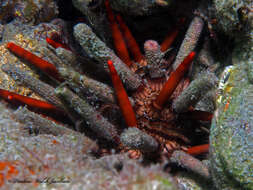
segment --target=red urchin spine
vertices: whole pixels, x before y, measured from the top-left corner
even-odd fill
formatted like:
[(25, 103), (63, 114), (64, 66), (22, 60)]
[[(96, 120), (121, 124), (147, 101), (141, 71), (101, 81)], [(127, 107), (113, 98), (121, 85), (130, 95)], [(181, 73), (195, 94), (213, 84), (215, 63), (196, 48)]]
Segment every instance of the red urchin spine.
[(120, 79), (114, 66), (112, 61), (110, 59), (108, 62), (108, 66), (110, 71), (113, 85), (116, 92), (116, 94), (119, 105), (120, 108), (126, 123), (128, 127), (137, 127), (137, 122), (135, 114), (130, 102), (127, 94)]
[(22, 105), (27, 105), (29, 107), (34, 108), (45, 111), (54, 111), (59, 112), (60, 110), (56, 107), (55, 106), (44, 101), (43, 101), (28, 97), (17, 94), (3, 89), (0, 89), (0, 97), (1, 97), (6, 100), (12, 103)]
[(170, 32), (163, 42), (162, 41), (161, 47), (161, 51), (164, 52), (169, 48), (177, 36), (179, 32), (179, 30), (177, 29), (173, 30), (175, 31)]
[(184, 60), (179, 66), (170, 76), (168, 80), (163, 87), (161, 91), (156, 99), (153, 104), (155, 108), (160, 110), (169, 97), (171, 96), (178, 84), (180, 82), (184, 75), (188, 70), (194, 58), (195, 54), (195, 52), (191, 52)]
[(187, 149), (187, 153), (191, 155), (197, 155), (205, 153), (208, 153), (209, 151), (209, 144), (204, 144), (202, 145), (194, 146)]
[(180, 18), (179, 25), (178, 23), (176, 27), (173, 31), (169, 32), (169, 33), (162, 43), (161, 43), (160, 47), (161, 45), (161, 51), (164, 52), (169, 48), (176, 38), (179, 32), (180, 28), (183, 24), (185, 20), (183, 17), (181, 20)]
[(109, 1), (107, 0), (105, 1), (105, 5), (107, 13), (108, 19), (110, 23), (111, 30), (114, 44), (114, 46), (118, 55), (127, 66), (131, 66), (132, 64), (132, 62), (128, 53), (128, 51), (122, 34), (115, 19), (113, 12), (109, 4)]
[(67, 50), (70, 50), (70, 48), (69, 48), (65, 45), (61, 43), (57, 42), (56, 41), (52, 39), (47, 37), (46, 40), (46, 42), (50, 45), (55, 48), (59, 48), (59, 47), (63, 48)]
[(34, 54), (28, 51), (12, 42), (8, 42), (6, 47), (13, 53), (18, 56), (22, 58), (30, 63), (34, 65), (50, 76), (56, 79), (57, 80), (62, 82), (63, 80), (60, 76), (56, 68), (53, 64), (46, 61)]
[(129, 29), (123, 20), (121, 16), (122, 15), (117, 14), (116, 17), (117, 20), (121, 30), (124, 36), (129, 49), (132, 54), (135, 61), (137, 62), (141, 62), (144, 58), (136, 41)]

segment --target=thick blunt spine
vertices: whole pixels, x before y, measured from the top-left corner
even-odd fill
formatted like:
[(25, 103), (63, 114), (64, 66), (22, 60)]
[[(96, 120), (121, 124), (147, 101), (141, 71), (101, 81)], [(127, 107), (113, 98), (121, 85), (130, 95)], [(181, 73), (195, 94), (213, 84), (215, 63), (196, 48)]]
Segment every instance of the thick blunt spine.
[(104, 69), (108, 72), (109, 72), (108, 68), (107, 63), (108, 60), (112, 60), (114, 63), (114, 65), (122, 80), (128, 89), (133, 90), (137, 89), (139, 87), (141, 83), (141, 79), (124, 64), (115, 54), (111, 49), (107, 47), (105, 43), (100, 40), (92, 31), (90, 27), (85, 24), (77, 24), (74, 28), (74, 35), (77, 40), (83, 49), (92, 57), (102, 64), (103, 64)]
[(113, 125), (105, 118), (86, 102), (75, 94), (70, 90), (65, 87), (57, 87), (55, 91), (56, 95), (61, 99), (64, 105), (70, 109), (73, 110), (81, 116), (86, 122), (88, 127), (100, 136), (110, 141), (115, 141), (113, 142), (119, 143), (119, 136), (118, 136), (116, 127)]
[(78, 133), (62, 125), (60, 125), (55, 122), (43, 117), (40, 115), (28, 110), (26, 107), (19, 107), (14, 113), (14, 115), (15, 119), (21, 123), (27, 124), (33, 130), (38, 130), (40, 134), (51, 134), (55, 136), (60, 135), (69, 134), (73, 134)]
[(60, 58), (65, 65), (70, 65), (70, 66), (75, 64), (77, 60), (77, 58), (75, 54), (71, 51), (64, 49), (66, 48), (58, 47), (55, 51), (57, 56)]
[(55, 96), (53, 87), (43, 82), (36, 78), (31, 76), (26, 72), (18, 68), (13, 65), (8, 64), (6, 64), (1, 67), (1, 68), (4, 72), (11, 76), (14, 80), (29, 88), (47, 101), (59, 108), (63, 108), (63, 106), (60, 100)]
[(193, 51), (194, 51), (195, 48), (201, 33), (203, 28), (204, 24), (203, 20), (199, 17), (194, 17), (187, 31), (184, 39), (181, 45), (175, 61), (173, 64), (173, 69), (175, 70), (189, 53)]
[(113, 89), (107, 85), (101, 82), (99, 82), (84, 75), (82, 75), (79, 73), (70, 68), (64, 67), (60, 67), (59, 70), (60, 75), (67, 81), (74, 84), (75, 85), (80, 89), (84, 91), (92, 92), (92, 94), (94, 94), (96, 99), (98, 99), (104, 102), (114, 103), (116, 102)]
[(182, 167), (187, 169), (188, 170), (205, 178), (205, 179), (209, 179), (210, 177), (210, 175), (207, 166), (205, 166), (202, 162), (186, 153), (182, 151), (175, 151), (170, 158), (171, 162), (175, 163)]
[(144, 153), (153, 152), (157, 151), (159, 146), (156, 140), (151, 136), (143, 132), (137, 128), (128, 128), (121, 134), (120, 139), (123, 145), (130, 148), (131, 149), (135, 149), (139, 150)]
[(204, 72), (196, 79), (191, 82), (190, 84), (175, 101), (173, 104), (173, 107), (174, 111), (178, 113), (187, 112), (190, 106), (195, 106), (200, 99), (210, 90), (214, 88), (217, 84), (218, 79), (217, 78), (214, 73), (208, 72)]
[(161, 64), (164, 54), (161, 52), (159, 44), (155, 41), (153, 40), (149, 40), (144, 43), (145, 58), (146, 56), (148, 71), (149, 69), (149, 74), (151, 78), (159, 78), (164, 76), (165, 72), (165, 70), (160, 67), (162, 66)]

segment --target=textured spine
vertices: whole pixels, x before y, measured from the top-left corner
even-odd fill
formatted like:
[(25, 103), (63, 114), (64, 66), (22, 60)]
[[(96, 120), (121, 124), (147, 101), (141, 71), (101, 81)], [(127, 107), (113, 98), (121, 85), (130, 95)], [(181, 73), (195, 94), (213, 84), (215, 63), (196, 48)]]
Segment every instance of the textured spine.
[(190, 171), (191, 171), (196, 174), (201, 175), (199, 176), (206, 178), (204, 179), (209, 179), (210, 177), (210, 175), (208, 169), (202, 162), (186, 153), (182, 151), (175, 151), (172, 155), (170, 159), (171, 162), (175, 163), (184, 168)]
[(159, 146), (156, 140), (151, 136), (143, 132), (137, 128), (128, 128), (121, 134), (120, 139), (123, 145), (132, 149), (136, 149), (141, 151), (142, 152), (153, 152), (157, 151)]
[(108, 68), (107, 63), (108, 60), (112, 60), (114, 64), (116, 69), (120, 76), (123, 82), (126, 86), (129, 89), (134, 90), (138, 88), (140, 86), (141, 82), (140, 78), (125, 65), (115, 54), (111, 49), (107, 47), (105, 43), (100, 40), (92, 31), (90, 27), (85, 24), (77, 24), (74, 28), (74, 35), (77, 40), (85, 51), (92, 57), (102, 64), (103, 64), (104, 69), (108, 72), (109, 72)]
[(103, 83), (90, 78), (77, 72), (70, 68), (64, 67), (60, 67), (59, 70), (60, 75), (67, 81), (74, 84), (75, 85), (79, 88), (84, 91), (92, 92), (93, 95), (95, 95), (95, 98), (100, 100), (104, 102), (115, 103), (116, 101), (115, 102), (114, 92), (112, 88), (107, 85)]
[(1, 67), (2, 71), (3, 71), (9, 75), (16, 81), (20, 82), (23, 85), (29, 88), (33, 91), (52, 104), (59, 108), (63, 108), (61, 101), (55, 96), (53, 87), (33, 77), (26, 72), (18, 68), (13, 65), (9, 64), (6, 64)]
[(162, 64), (162, 60), (164, 55), (161, 51), (160, 49), (160, 45), (155, 41), (153, 40), (149, 40), (144, 43), (145, 58), (146, 56), (148, 71), (149, 69), (149, 74), (151, 78), (159, 78), (164, 76), (165, 72), (165, 70), (161, 68)]
[(199, 101), (208, 91), (212, 89), (216, 86), (218, 81), (216, 75), (210, 72), (204, 72), (196, 79), (191, 82), (190, 84), (173, 103), (173, 110), (177, 112), (178, 113), (187, 112), (190, 106), (195, 106)]
[(62, 100), (63, 104), (71, 110), (73, 110), (81, 116), (86, 122), (87, 126), (97, 134), (102, 137), (110, 141), (114, 141), (119, 142), (119, 138), (118, 136), (116, 127), (113, 125), (105, 118), (100, 114), (91, 106), (86, 102), (75, 94), (70, 90), (65, 87), (57, 87), (55, 91), (56, 95)]
[(203, 29), (204, 24), (203, 20), (199, 17), (194, 17), (187, 31), (184, 39), (181, 45), (175, 61), (173, 64), (173, 69), (175, 70), (188, 54), (194, 50), (196, 46), (201, 33)]

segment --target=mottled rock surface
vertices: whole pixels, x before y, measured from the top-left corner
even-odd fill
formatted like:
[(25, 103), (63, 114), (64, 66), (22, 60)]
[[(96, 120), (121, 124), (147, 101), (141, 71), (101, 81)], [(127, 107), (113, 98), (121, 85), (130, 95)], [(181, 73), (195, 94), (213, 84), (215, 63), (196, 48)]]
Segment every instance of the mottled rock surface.
[(231, 70), (228, 79), (224, 86), (222, 95), (218, 100), (218, 108), (215, 113), (215, 117), (212, 122), (210, 142), (211, 143), (210, 164), (214, 182), (219, 189), (229, 190), (236, 189), (253, 189), (253, 178), (252, 174), (253, 168), (253, 158), (252, 160), (253, 151), (253, 84), (248, 81), (247, 74), (248, 64), (253, 64), (248, 62), (242, 62)]

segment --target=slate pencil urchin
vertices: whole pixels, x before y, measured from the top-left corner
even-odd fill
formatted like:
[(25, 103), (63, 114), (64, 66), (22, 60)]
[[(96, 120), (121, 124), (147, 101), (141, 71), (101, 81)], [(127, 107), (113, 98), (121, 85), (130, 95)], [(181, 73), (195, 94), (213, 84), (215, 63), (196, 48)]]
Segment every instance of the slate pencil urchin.
[[(47, 88), (46, 84), (36, 80), (36, 87), (29, 84), (28, 80), (32, 80), (28, 75), (14, 68), (3, 66), (3, 70), (14, 78), (35, 91), (52, 104), (61, 109), (72, 119), (73, 123), (77, 124), (76, 117), (80, 121), (85, 121), (83, 128), (87, 128), (92, 131), (99, 137), (108, 141), (106, 149), (114, 148), (118, 152), (131, 152), (133, 158), (137, 158), (142, 154), (153, 152), (158, 158), (162, 155), (170, 156), (174, 150), (192, 150), (197, 143), (195, 129), (200, 127), (199, 121), (210, 121), (212, 113), (201, 112), (193, 109), (197, 102), (210, 90), (216, 87), (216, 76), (208, 71), (203, 73), (200, 77), (191, 82), (187, 75), (197, 52), (193, 51), (197, 43), (203, 27), (203, 20), (195, 16), (190, 25), (174, 63), (169, 62), (165, 55), (168, 51), (170, 45), (177, 36), (180, 27), (176, 27), (176, 32), (172, 32), (160, 46), (155, 40), (149, 40), (145, 42), (144, 47), (145, 55), (142, 55), (138, 44), (121, 16), (113, 12), (108, 1), (105, 1), (105, 7), (115, 47), (115, 52), (99, 39), (88, 25), (81, 23), (74, 26), (73, 35), (83, 50), (98, 63), (98, 67), (102, 68), (111, 76), (113, 87), (93, 79), (74, 70), (70, 64), (60, 65), (54, 65), (47, 61), (24, 49), (12, 42), (7, 43), (7, 48), (14, 54), (35, 65), (39, 66), (41, 70), (56, 81), (65, 82), (56, 88), (52, 94), (54, 87), (48, 86), (47, 94), (42, 94), (41, 89)], [(47, 39), (47, 43), (56, 48), (55, 53), (60, 59), (64, 57), (71, 62), (75, 62), (75, 56), (68, 47), (57, 44), (52, 40)], [(120, 119), (106, 118), (107, 114), (114, 116), (115, 109), (121, 112), (124, 119), (124, 124)], [(87, 101), (99, 101), (101, 109), (97, 109)], [(186, 115), (189, 116), (186, 122), (180, 118)], [(204, 146), (202, 152), (208, 152), (208, 146)], [(107, 106), (106, 113), (100, 110)], [(131, 60), (130, 51), (134, 60)], [(198, 142), (204, 143), (204, 139)], [(114, 145), (110, 146), (111, 141)]]

